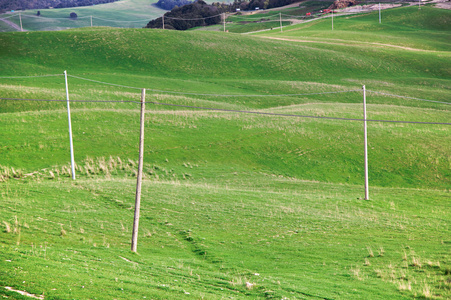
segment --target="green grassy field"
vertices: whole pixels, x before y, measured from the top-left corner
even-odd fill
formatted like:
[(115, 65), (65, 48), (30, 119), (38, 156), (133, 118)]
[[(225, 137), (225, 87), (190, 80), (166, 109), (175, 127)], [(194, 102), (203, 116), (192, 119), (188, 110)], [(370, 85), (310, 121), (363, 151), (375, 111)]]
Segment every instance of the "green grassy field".
[[(76, 7), (57, 9), (38, 9), (41, 13), (41, 17), (36, 17), (37, 10), (28, 10), (21, 13), (22, 15), (23, 28), (30, 31), (43, 30), (57, 30), (70, 28), (91, 27), (91, 17), (94, 26), (124, 27), (129, 28), (142, 28), (152, 19), (161, 17), (166, 11), (159, 8), (152, 4), (152, 2), (141, 0), (124, 0), (111, 3), (92, 6)], [(17, 12), (15, 17), (8, 19), (19, 25), (20, 21)], [(77, 20), (71, 20), (69, 16), (71, 12), (75, 12), (78, 16)]]
[[(64, 69), (71, 75), (122, 86), (113, 86), (69, 76), (70, 100), (117, 101), (113, 102), (71, 102), (77, 180), (71, 180), (66, 103), (0, 99), (0, 295), (13, 299), (30, 299), (4, 287), (54, 299), (267, 299), (447, 299), (451, 297), (450, 230), (450, 127), (445, 125), (368, 122), (370, 201), (363, 200), (363, 123), (354, 121), (302, 118), (298, 116), (362, 119), (362, 85), (367, 85), (368, 119), (450, 123), (451, 80), (449, 12), (425, 7), (421, 13), (426, 15), (419, 23), (410, 7), (387, 11), (395, 17), (376, 33), (371, 14), (336, 20), (336, 30), (331, 34), (326, 20), (293, 26), (291, 31), (264, 33), (253, 36), (218, 32), (91, 28), (52, 32), (0, 33), (0, 98), (65, 100)], [(137, 168), (139, 128), (139, 104), (119, 101), (140, 101), (140, 88), (147, 88), (146, 101), (177, 105), (283, 114), (292, 116), (261, 115), (150, 104), (146, 105), (144, 173), (138, 253), (131, 253), (130, 246)], [(5, 78), (14, 76), (56, 74), (49, 77)], [(398, 98), (388, 93), (417, 98)]]
[(423, 50), (440, 51), (445, 51), (449, 50), (448, 38), (450, 29), (451, 11), (447, 10), (439, 9), (429, 6), (424, 7), (420, 10), (416, 7), (404, 7), (387, 10), (382, 11), (382, 21), (379, 25), (378, 12), (367, 13), (363, 15), (334, 17), (334, 30), (332, 30), (331, 22), (331, 18), (316, 21), (303, 24), (294, 25), (286, 29), (283, 33), (277, 32), (268, 32), (256, 33), (260, 35), (267, 35), (271, 34), (296, 39), (302, 39), (307, 38), (311, 41), (324, 41), (333, 42), (339, 44), (343, 42), (346, 44), (352, 43), (356, 45), (360, 43), (380, 43)]
[[(280, 19), (282, 16), (282, 25), (285, 26), (291, 25), (293, 18), (300, 20), (304, 19), (302, 20), (311, 20), (315, 16), (307, 17), (305, 13), (317, 12), (330, 6), (334, 2), (320, 1), (305, 1), (298, 4), (298, 6), (292, 7), (284, 7), (254, 12), (250, 14), (246, 13), (240, 13), (229, 15), (226, 20), (226, 29), (228, 32), (239, 33), (243, 33), (254, 32), (264, 30), (270, 30), (276, 28), (280, 28)], [(218, 25), (193, 28), (193, 30), (219, 31), (224, 31), (223, 24)]]

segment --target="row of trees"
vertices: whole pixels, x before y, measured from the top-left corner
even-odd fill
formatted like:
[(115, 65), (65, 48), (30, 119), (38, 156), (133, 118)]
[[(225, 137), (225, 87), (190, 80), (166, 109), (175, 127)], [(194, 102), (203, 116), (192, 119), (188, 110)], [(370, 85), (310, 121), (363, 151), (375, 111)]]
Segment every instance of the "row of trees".
[(171, 10), (176, 7), (180, 7), (193, 3), (192, 1), (186, 0), (158, 0), (158, 3), (157, 1), (156, 6), (166, 10)]
[(86, 6), (114, 2), (119, 0), (0, 0), (0, 12), (15, 10), (36, 9), (59, 8), (71, 7)]
[[(164, 14), (164, 28), (167, 29), (186, 30), (195, 27), (212, 25), (220, 23), (222, 21), (220, 14), (227, 12), (234, 12), (238, 9), (243, 10), (255, 10), (257, 7), (263, 9), (278, 7), (293, 3), (300, 0), (252, 0), (248, 1), (244, 0), (236, 0), (232, 3), (228, 4), (224, 3), (216, 2), (210, 5), (202, 0), (195, 1), (197, 2), (184, 5), (180, 7), (178, 4), (169, 12)], [(161, 17), (149, 22), (146, 26), (146, 28), (163, 28), (163, 18)], [(166, 3), (176, 3), (170, 1), (187, 1), (185, 0), (159, 0), (159, 2)]]
[[(244, 0), (234, 0), (234, 2), (229, 5), (230, 7), (229, 11), (236, 11), (236, 9), (239, 9), (244, 11), (247, 10), (255, 10), (256, 8), (263, 9), (267, 9), (279, 7), (291, 4), (297, 2), (299, 2), (299, 0), (252, 0), (248, 1)], [(221, 3), (217, 3), (217, 5), (222, 5)]]
[[(169, 12), (164, 14), (164, 29), (186, 30), (193, 27), (213, 25), (221, 22), (220, 10), (216, 6), (208, 4), (201, 0), (181, 7), (176, 7)], [(146, 28), (163, 28), (163, 20), (161, 17), (151, 21), (146, 25)]]

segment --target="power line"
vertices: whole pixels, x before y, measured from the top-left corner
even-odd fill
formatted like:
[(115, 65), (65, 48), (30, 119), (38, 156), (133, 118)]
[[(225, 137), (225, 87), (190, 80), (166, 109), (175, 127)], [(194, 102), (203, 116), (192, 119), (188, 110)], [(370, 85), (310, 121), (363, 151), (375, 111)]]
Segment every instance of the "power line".
[[(220, 94), (206, 94), (198, 93), (182, 92), (162, 90), (147, 88), (147, 90), (155, 92), (173, 94), (184, 95), (201, 96), (224, 97), (278, 97), (301, 96), (321, 95), (328, 94), (333, 94), (355, 92), (361, 92), (361, 90), (351, 90), (328, 92), (309, 93), (287, 94)], [(369, 92), (383, 95), (388, 96), (415, 100), (436, 103), (451, 105), (451, 103), (433, 100), (419, 98), (399, 95), (369, 90), (366, 90)], [(142, 88), (111, 83), (90, 79), (73, 75), (67, 75), (71, 77), (78, 79), (97, 83), (107, 85), (126, 88), (141, 90)], [(41, 77), (62, 76), (65, 74), (48, 74), (46, 75), (26, 76), (22, 76), (0, 77), (4, 79), (34, 78)]]
[(89, 81), (106, 85), (121, 87), (125, 88), (136, 89), (141, 90), (141, 88), (128, 86), (122, 85), (111, 83), (104, 82), (95, 80), (89, 79), (68, 74), (68, 77), (76, 78), (82, 80)]
[[(332, 94), (354, 92), (361, 92), (361, 89), (355, 90), (351, 90), (328, 92), (309, 93), (287, 94), (256, 94), (252, 95), (240, 94), (208, 94), (196, 93), (182, 92), (161, 90), (148, 88), (146, 89), (150, 91), (163, 93), (174, 94), (186, 95), (201, 96), (226, 97), (276, 97), (299, 96), (306, 96), (315, 95)], [(391, 94), (380, 92), (375, 91), (367, 90), (369, 92), (381, 94), (388, 96), (417, 100), (422, 101), (438, 103), (445, 104), (451, 104), (451, 103), (444, 102), (432, 100), (418, 98), (406, 96)], [(68, 75), (68, 76), (83, 80), (90, 81), (103, 84), (121, 87), (141, 90), (141, 88), (121, 85), (99, 81), (76, 76), (72, 75)]]
[[(184, 95), (201, 96), (225, 97), (274, 97), (297, 96), (306, 96), (313, 95), (332, 94), (353, 92), (357, 92), (362, 90), (350, 90), (330, 92), (310, 93), (286, 94), (253, 94), (255, 95), (250, 94), (246, 95), (247, 94), (209, 94), (195, 93), (183, 92), (160, 90), (156, 89), (146, 88), (146, 90), (163, 93)], [(110, 83), (94, 80), (72, 75), (67, 75), (70, 77), (77, 78), (77, 79), (89, 81), (107, 85), (133, 89), (137, 89), (141, 90), (142, 88), (135, 87), (116, 84)]]
[[(95, 103), (133, 103), (140, 104), (140, 102), (139, 101), (121, 100), (68, 100), (71, 102)], [(67, 102), (67, 100), (49, 99), (30, 99), (10, 98), (0, 98), (0, 100), (4, 100), (23, 101), (29, 101), (48, 102)]]
[(155, 92), (168, 93), (186, 95), (203, 96), (224, 97), (279, 97), (300, 96), (320, 95), (327, 94), (333, 94), (344, 93), (355, 92), (359, 92), (362, 90), (348, 90), (342, 91), (328, 92), (310, 93), (288, 94), (253, 94), (255, 95), (249, 94), (250, 95), (242, 94), (224, 94), (226, 95), (218, 94), (208, 94), (192, 93), (180, 92), (168, 91), (153, 89), (147, 89)]
[(10, 77), (4, 76), (0, 76), (0, 78), (5, 79), (19, 79), (23, 78), (23, 79), (27, 78), (31, 78), (46, 77), (58, 76), (62, 76), (65, 74), (47, 74), (49, 75), (44, 75), (28, 76), (8, 76)]
[[(166, 106), (179, 107), (215, 111), (230, 112), (261, 115), (273, 116), (292, 117), (301, 118), (324, 119), (332, 120), (355, 121), (365, 121), (364, 119), (351, 118), (329, 117), (317, 116), (313, 116), (290, 114), (276, 113), (264, 112), (241, 110), (226, 109), (216, 108), (202, 107), (186, 105), (165, 103), (157, 102), (146, 102), (152, 104)], [(451, 125), (451, 123), (441, 122), (432, 122), (410, 121), (382, 120), (369, 119), (365, 120), (369, 122), (401, 123), (408, 124), (418, 124), (441, 125)], [(91, 103), (129, 103), (140, 104), (142, 103), (137, 101), (121, 100), (117, 101), (111, 100), (70, 100), (70, 102)], [(30, 99), (8, 98), (0, 98), (0, 100), (28, 101), (36, 101), (59, 102), (65, 102), (68, 100), (62, 100)]]
[(216, 15), (207, 17), (199, 18), (186, 19), (182, 18), (176, 18), (172, 17), (164, 16), (165, 19), (182, 20), (187, 21), (202, 20), (212, 18), (214, 18), (222, 15), (220, 14)]
[(149, 22), (149, 19), (137, 20), (129, 21), (125, 21), (113, 20), (100, 18), (92, 16), (93, 20), (94, 19), (105, 21), (117, 22), (121, 23), (121, 22), (125, 23), (142, 22)]
[[(146, 102), (151, 103), (156, 105), (173, 106), (178, 107), (191, 108), (205, 110), (217, 111), (232, 112), (250, 114), (265, 115), (276, 116), (291, 117), (304, 118), (325, 119), (334, 120), (357, 121), (366, 121), (363, 119), (349, 118), (330, 117), (314, 116), (310, 116), (289, 114), (262, 112), (253, 111), (239, 110), (225, 109), (215, 108), (201, 107), (185, 105), (173, 104), (154, 102)], [(376, 122), (397, 123), (420, 124), (450, 125), (451, 123), (439, 122), (430, 122), (408, 121), (384, 120), (365, 119), (369, 122)]]
[(451, 105), (451, 103), (439, 101), (430, 100), (426, 99), (417, 98), (413, 97), (405, 96), (390, 94), (382, 92), (372, 91), (370, 90), (366, 90), (369, 92), (370, 92), (383, 95), (394, 97), (410, 99), (415, 100), (430, 102), (444, 104)]

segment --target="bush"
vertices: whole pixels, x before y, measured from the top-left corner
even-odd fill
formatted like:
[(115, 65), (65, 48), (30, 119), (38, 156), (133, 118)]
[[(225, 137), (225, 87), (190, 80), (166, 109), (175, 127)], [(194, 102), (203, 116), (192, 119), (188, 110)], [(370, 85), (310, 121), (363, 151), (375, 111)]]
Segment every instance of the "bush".
[(70, 14), (70, 18), (75, 19), (78, 17), (76, 13), (75, 12), (71, 12)]

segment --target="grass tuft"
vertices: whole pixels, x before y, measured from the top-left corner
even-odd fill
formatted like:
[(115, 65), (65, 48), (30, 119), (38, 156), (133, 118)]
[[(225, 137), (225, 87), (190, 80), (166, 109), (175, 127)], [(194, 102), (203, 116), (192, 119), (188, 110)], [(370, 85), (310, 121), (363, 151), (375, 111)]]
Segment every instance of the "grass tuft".
[(2, 221), (2, 222), (4, 226), (5, 227), (4, 232), (9, 233), (11, 232), (11, 227), (9, 223), (5, 221)]

